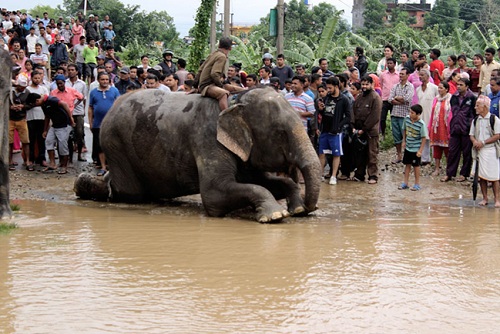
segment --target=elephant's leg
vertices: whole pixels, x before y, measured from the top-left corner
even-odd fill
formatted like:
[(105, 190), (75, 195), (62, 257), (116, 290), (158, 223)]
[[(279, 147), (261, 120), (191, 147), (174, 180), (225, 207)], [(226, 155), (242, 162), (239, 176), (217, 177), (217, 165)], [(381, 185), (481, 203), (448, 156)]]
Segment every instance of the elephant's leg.
[(137, 176), (137, 174), (128, 160), (122, 155), (120, 160), (115, 161), (107, 157), (108, 163), (110, 169), (109, 176), (111, 192), (111, 198), (113, 201), (133, 203), (141, 202), (145, 201), (146, 193), (144, 188)]
[(300, 193), (301, 189), (299, 185), (291, 179), (287, 177), (283, 177), (275, 176), (267, 173), (263, 173), (259, 181), (258, 179), (256, 183), (261, 185), (270, 191), (276, 199), (286, 198), (288, 207), (288, 210), (291, 215), (298, 215), (305, 214), (306, 211), (302, 197)]
[(271, 192), (264, 187), (254, 184), (250, 184), (238, 183), (234, 180), (228, 181), (221, 181), (220, 179), (206, 180), (202, 181), (200, 185), (200, 191), (203, 204), (208, 214), (212, 216), (221, 216), (234, 210), (250, 206), (254, 207), (257, 212), (257, 221), (264, 223), (281, 220), (289, 215), (288, 211), (281, 206), (276, 200)]

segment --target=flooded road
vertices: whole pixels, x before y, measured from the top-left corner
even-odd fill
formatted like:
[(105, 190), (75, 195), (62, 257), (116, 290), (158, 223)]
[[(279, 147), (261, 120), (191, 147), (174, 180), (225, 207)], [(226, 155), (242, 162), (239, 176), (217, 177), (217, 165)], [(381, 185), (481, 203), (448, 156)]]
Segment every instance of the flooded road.
[(22, 207), (13, 220), (21, 227), (7, 235), (0, 235), (0, 333), (354, 333), (497, 333), (500, 310), (500, 209), (474, 207), (467, 188), (448, 190), (447, 185), (432, 183), (437, 188), (429, 191), (432, 181), (425, 179), (422, 192), (398, 191), (396, 177), (385, 175), (377, 186), (342, 181), (336, 186), (323, 185), (319, 209), (312, 217), (288, 219), (284, 224), (264, 225), (236, 216), (219, 219), (207, 217), (198, 201), (192, 198), (164, 206), (129, 206), (68, 200), (63, 203), (24, 200), (16, 202)]

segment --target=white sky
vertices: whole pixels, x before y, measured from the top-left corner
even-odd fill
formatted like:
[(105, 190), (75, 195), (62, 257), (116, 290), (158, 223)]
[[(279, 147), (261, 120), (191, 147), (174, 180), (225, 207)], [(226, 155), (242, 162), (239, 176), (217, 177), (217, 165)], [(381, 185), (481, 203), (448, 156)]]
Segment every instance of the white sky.
[[(177, 29), (182, 37), (187, 34), (189, 30), (194, 24), (194, 18), (201, 0), (141, 0), (120, 0), (125, 4), (136, 4), (140, 5), (140, 9), (146, 11), (163, 10), (167, 11), (169, 15), (173, 17)], [(234, 24), (251, 24), (258, 23), (260, 18), (266, 16), (270, 9), (276, 6), (278, 0), (230, 0), (231, 4), (231, 11), (233, 15)], [(0, 0), (0, 6), (5, 7), (9, 9), (32, 8), (39, 4), (55, 6), (62, 4), (62, 0), (43, 1), (39, 0)], [(309, 4), (316, 5), (321, 2), (329, 3), (339, 10), (344, 10), (344, 18), (351, 24), (351, 12), (353, 0), (309, 0)], [(219, 4), (219, 12), (223, 12), (223, 8), (224, 0), (218, 0)], [(414, 0), (409, 2), (419, 3), (419, 0)], [(408, 2), (403, 0), (400, 3)]]

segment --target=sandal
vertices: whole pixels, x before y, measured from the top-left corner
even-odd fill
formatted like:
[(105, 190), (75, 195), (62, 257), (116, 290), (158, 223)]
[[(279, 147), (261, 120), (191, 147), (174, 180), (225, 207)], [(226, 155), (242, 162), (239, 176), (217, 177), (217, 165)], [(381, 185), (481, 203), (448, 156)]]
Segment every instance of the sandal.
[(375, 179), (369, 179), (368, 182), (368, 184), (377, 184), (378, 181)]
[(69, 172), (65, 169), (62, 169), (62, 168), (58, 170), (57, 173), (57, 174), (61, 175), (66, 174)]
[(442, 182), (447, 182), (451, 180), (451, 177), (447, 176), (444, 177), (439, 180)]
[(348, 176), (344, 175), (340, 175), (336, 178), (339, 180), (348, 180), (349, 178)]
[(16, 170), (16, 168), (15, 164), (9, 164), (9, 170), (12, 171)]
[(456, 179), (456, 182), (462, 182), (466, 181), (466, 177), (462, 175), (460, 176)]
[(97, 173), (97, 176), (103, 176), (108, 172), (106, 170), (102, 169)]
[(56, 169), (55, 167), (51, 167), (49, 166), (45, 168), (41, 171), (45, 172), (49, 172), (49, 171), (51, 172), (56, 170)]
[(400, 190), (410, 189), (409, 188), (407, 184), (403, 182), (398, 188)]
[(34, 171), (35, 169), (33, 164), (31, 164), (27, 166), (26, 169), (28, 171)]
[(421, 188), (418, 184), (415, 184), (414, 186), (409, 189), (413, 191), (417, 191), (421, 190)]

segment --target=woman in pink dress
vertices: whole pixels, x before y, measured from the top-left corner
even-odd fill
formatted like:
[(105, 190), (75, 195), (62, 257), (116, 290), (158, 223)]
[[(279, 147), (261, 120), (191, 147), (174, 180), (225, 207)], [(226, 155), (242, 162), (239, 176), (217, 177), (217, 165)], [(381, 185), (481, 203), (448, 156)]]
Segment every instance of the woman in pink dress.
[[(72, 43), (72, 45), (76, 45), (80, 43), (80, 38), (83, 34), (83, 27), (80, 22), (81, 21), (76, 20), (76, 22), (72, 25), (72, 29), (71, 29), (73, 34)], [(74, 19), (71, 20), (74, 21)]]
[(448, 155), (448, 151), (450, 134), (450, 123), (452, 116), (451, 106), (450, 103), (451, 95), (449, 92), (450, 87), (448, 83), (443, 80), (438, 86), (438, 91), (439, 95), (435, 98), (433, 102), (430, 120), (428, 126), (428, 132), (431, 146), (433, 147), (433, 156), (435, 160), (435, 171), (431, 174), (434, 176), (439, 176), (440, 163), (443, 153), (447, 159)]

